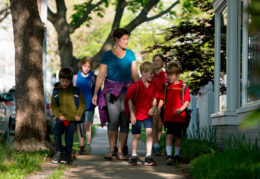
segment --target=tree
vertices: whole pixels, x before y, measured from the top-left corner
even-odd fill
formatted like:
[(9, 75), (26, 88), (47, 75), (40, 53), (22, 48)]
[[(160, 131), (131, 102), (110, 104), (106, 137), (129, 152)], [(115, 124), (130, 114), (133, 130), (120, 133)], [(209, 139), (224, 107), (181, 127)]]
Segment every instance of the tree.
[[(67, 9), (64, 0), (56, 0), (56, 4), (57, 12), (55, 13), (48, 7), (48, 19), (54, 26), (58, 34), (58, 40), (59, 52), (61, 60), (61, 66), (63, 67), (68, 66), (76, 68), (78, 61), (73, 55), (72, 50), (73, 50), (70, 35), (84, 23), (89, 26), (92, 19), (93, 12), (102, 18), (104, 9), (111, 4), (115, 4), (116, 8), (116, 11), (112, 25), (111, 30), (121, 27), (120, 25), (125, 9), (127, 9), (135, 13), (136, 17), (126, 25), (124, 26), (129, 32), (133, 31), (136, 27), (145, 22), (151, 21), (164, 15), (171, 12), (171, 9), (176, 6), (179, 2), (179, 0), (174, 1), (168, 8), (162, 9), (163, 5), (160, 0), (117, 0), (113, 1), (103, 0), (96, 1), (94, 4), (93, 0), (89, 0), (83, 3), (74, 6), (75, 13), (72, 15), (72, 19), (70, 23), (67, 22)], [(97, 66), (101, 56), (105, 51), (112, 48), (113, 42), (113, 38), (110, 32), (98, 53), (93, 57), (94, 61), (94, 66)], [(155, 15), (147, 17), (152, 10), (157, 13)]]
[[(197, 94), (200, 88), (208, 83), (208, 82), (213, 80), (214, 74), (214, 17), (213, 12), (212, 1), (210, 0), (201, 1), (197, 0), (188, 1), (183, 4), (184, 8), (179, 24), (171, 27), (165, 30), (166, 35), (165, 42), (167, 43), (157, 44), (148, 48), (148, 50), (143, 52), (150, 52), (155, 50), (163, 53), (166, 57), (168, 62), (173, 60), (177, 60), (181, 63), (182, 67), (182, 71), (190, 73), (188, 78), (187, 83), (191, 90), (193, 94)], [(204, 12), (204, 15), (200, 14)]]
[(44, 141), (45, 139), (46, 126), (44, 106), (43, 87), (42, 55), (43, 49), (44, 27), (41, 21), (38, 10), (37, 1), (33, 0), (11, 0), (11, 12), (13, 24), (15, 51), (15, 69), (16, 91), (16, 118), (15, 141), (15, 148), (20, 151), (34, 151), (40, 149), (45, 149)]
[(0, 10), (0, 24), (10, 13), (10, 8), (8, 3), (5, 3), (5, 7), (4, 8)]

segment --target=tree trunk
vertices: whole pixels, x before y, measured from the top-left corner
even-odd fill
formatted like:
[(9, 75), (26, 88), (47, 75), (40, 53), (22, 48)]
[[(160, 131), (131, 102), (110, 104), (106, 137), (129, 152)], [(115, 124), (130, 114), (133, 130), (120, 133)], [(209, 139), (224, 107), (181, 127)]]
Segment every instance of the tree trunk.
[(15, 69), (16, 91), (16, 118), (15, 141), (15, 148), (19, 151), (34, 151), (46, 148), (44, 144), (46, 129), (45, 113), (44, 108), (43, 83), (42, 58), (44, 27), (40, 19), (40, 18), (37, 6), (37, 1), (33, 0), (12, 0), (11, 12), (13, 22), (15, 53)]
[(67, 67), (71, 67), (74, 71), (74, 73), (76, 73), (78, 68), (77, 69), (79, 60), (74, 57), (73, 54), (73, 47), (72, 42), (70, 36), (69, 27), (70, 29), (69, 23), (68, 25), (65, 21), (57, 27), (55, 27), (58, 33), (58, 44), (59, 52), (61, 60), (61, 68)]

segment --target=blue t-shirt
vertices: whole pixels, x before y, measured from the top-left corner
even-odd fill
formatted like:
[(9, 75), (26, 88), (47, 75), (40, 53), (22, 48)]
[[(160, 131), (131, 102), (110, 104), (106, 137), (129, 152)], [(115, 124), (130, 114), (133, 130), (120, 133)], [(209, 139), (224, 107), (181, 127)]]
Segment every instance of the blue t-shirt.
[(106, 51), (102, 56), (100, 63), (103, 64), (107, 65), (107, 79), (120, 82), (127, 82), (131, 81), (131, 70), (132, 62), (136, 60), (135, 56), (132, 50), (126, 49), (126, 52), (124, 57), (122, 58), (120, 58), (113, 54), (112, 50)]

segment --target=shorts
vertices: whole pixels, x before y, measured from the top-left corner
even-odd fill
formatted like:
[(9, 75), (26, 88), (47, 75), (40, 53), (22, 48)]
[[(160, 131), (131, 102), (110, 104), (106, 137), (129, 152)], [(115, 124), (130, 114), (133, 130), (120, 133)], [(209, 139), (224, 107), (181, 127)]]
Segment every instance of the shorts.
[(185, 123), (173, 122), (166, 122), (165, 121), (164, 126), (166, 130), (166, 135), (171, 134), (172, 134), (176, 137), (183, 137), (181, 136), (185, 135), (186, 125)]
[(94, 114), (95, 110), (91, 110), (89, 111), (85, 111), (85, 122), (92, 122), (93, 124)]
[(146, 118), (146, 119), (142, 121), (140, 120), (136, 120), (136, 124), (134, 125), (132, 125), (132, 134), (141, 134), (142, 124), (144, 124), (144, 128), (146, 129), (147, 128), (152, 128), (153, 121), (152, 118)]

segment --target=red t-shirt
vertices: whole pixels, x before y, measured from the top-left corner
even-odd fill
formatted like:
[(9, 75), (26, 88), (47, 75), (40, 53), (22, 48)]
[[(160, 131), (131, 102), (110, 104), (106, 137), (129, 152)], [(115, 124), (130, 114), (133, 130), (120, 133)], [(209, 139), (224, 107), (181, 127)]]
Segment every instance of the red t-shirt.
[[(184, 111), (179, 115), (177, 115), (174, 111), (182, 106), (181, 101), (181, 90), (184, 90), (184, 88), (182, 89), (183, 82), (180, 80), (178, 84), (171, 84), (167, 86), (167, 88), (166, 102), (164, 106), (164, 121), (171, 122), (178, 122), (183, 123), (187, 122), (185, 120), (186, 112)], [(190, 95), (188, 86), (185, 95), (184, 93), (184, 98), (183, 103), (187, 102), (185, 101), (190, 101)], [(166, 92), (164, 92), (160, 94), (160, 99), (164, 100), (164, 93)]]
[[(159, 98), (159, 95), (157, 89), (156, 91), (156, 86), (153, 82), (149, 82), (149, 84), (148, 88), (145, 86), (142, 80), (138, 80), (140, 81), (131, 84), (128, 89), (127, 92), (125, 99), (125, 105), (126, 113), (128, 113), (128, 101), (129, 99), (133, 100), (131, 101), (136, 100), (135, 105), (135, 116), (137, 120), (143, 120), (149, 117), (148, 114), (148, 112), (152, 105), (152, 102), (154, 98)], [(136, 91), (137, 89), (137, 93)]]
[[(155, 84), (159, 94), (161, 94), (163, 91), (163, 86), (166, 82), (165, 73), (163, 70), (158, 74), (154, 73), (153, 79), (152, 80)], [(157, 99), (157, 106), (159, 102), (159, 99)]]

